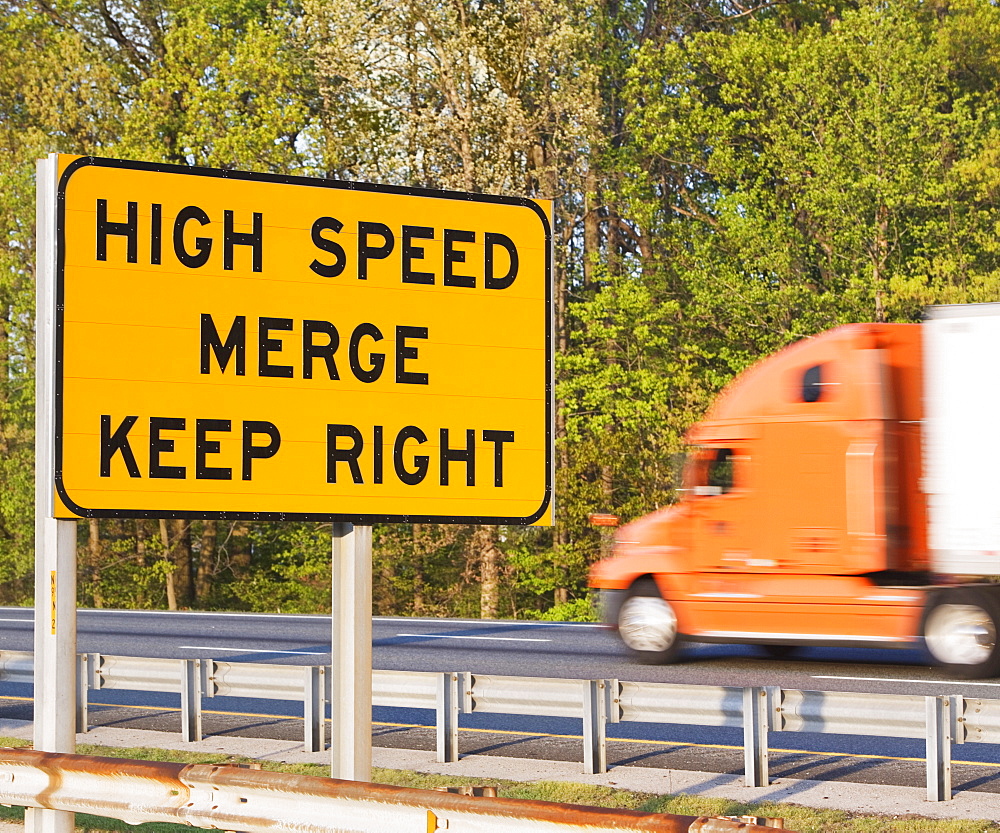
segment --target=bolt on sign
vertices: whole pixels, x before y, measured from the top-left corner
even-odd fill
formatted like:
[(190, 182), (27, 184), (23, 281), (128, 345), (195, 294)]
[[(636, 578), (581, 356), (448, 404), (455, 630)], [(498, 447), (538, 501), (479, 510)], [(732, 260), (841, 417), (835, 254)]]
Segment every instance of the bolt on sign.
[(552, 522), (552, 319), (550, 203), (542, 201), (100, 159), (61, 156), (58, 189), (56, 319), (56, 517), (191, 517), (512, 523)]

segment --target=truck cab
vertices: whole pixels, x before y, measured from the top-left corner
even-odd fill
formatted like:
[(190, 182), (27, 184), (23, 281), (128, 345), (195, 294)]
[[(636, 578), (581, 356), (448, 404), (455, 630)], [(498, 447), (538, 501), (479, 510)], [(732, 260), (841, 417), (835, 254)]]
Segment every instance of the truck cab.
[(593, 566), (590, 583), (600, 591), (606, 619), (619, 630), (626, 645), (639, 660), (661, 663), (675, 659), (684, 641), (750, 643), (776, 655), (801, 645), (912, 646), (923, 639), (929, 614), (941, 607), (932, 621), (946, 621), (946, 634), (937, 640), (941, 661), (970, 676), (1000, 673), (996, 634), (1000, 603), (987, 585), (978, 588), (975, 602), (941, 593), (943, 585), (966, 583), (934, 572), (928, 547), (927, 498), (922, 489), (922, 433), (924, 422), (923, 325), (863, 324), (844, 326), (794, 344), (745, 372), (724, 390), (703, 421), (690, 428), (680, 501), (619, 528), (612, 557)]

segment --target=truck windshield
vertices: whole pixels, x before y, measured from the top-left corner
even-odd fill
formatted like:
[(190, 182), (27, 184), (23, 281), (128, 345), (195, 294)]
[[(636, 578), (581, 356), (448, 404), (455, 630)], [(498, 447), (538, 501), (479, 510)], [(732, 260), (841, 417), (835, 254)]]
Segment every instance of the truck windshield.
[(728, 448), (695, 447), (689, 450), (684, 469), (683, 486), (688, 493), (700, 496), (707, 496), (723, 494), (732, 491), (734, 483), (734, 467), (735, 455), (733, 450)]

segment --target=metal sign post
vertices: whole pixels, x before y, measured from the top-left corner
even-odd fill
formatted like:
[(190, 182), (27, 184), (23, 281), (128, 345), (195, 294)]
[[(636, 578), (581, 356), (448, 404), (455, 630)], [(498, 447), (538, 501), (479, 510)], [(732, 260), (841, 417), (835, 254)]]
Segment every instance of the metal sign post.
[[(75, 699), (76, 687), (76, 521), (54, 519), (55, 459), (54, 455), (56, 354), (55, 316), (57, 158), (52, 156), (37, 163), (36, 277), (37, 295), (36, 330), (36, 478), (35, 501), (35, 612), (34, 635), (35, 668), (33, 740), (36, 751), (71, 753), (75, 751), (76, 731)], [(74, 813), (30, 808), (26, 815), (27, 833), (73, 833)]]
[(331, 746), (331, 777), (370, 782), (371, 768), (372, 680), (372, 528), (368, 526), (355, 526), (349, 523), (335, 523), (333, 527), (332, 613)]

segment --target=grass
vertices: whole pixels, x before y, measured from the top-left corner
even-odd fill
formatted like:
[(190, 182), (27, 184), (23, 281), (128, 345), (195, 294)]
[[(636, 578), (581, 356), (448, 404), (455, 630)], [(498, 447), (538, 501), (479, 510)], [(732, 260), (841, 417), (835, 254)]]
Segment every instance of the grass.
[[(724, 799), (684, 795), (656, 795), (606, 787), (565, 782), (522, 782), (494, 779), (480, 779), (477, 784), (496, 787), (500, 797), (537, 800), (692, 816), (747, 815), (784, 818), (786, 829), (803, 833), (995, 833), (1000, 833), (1000, 825), (990, 821), (926, 819), (919, 816), (872, 816), (775, 803), (745, 803)], [(203, 764), (248, 763), (252, 760), (229, 755), (144, 748), (122, 748), (80, 744), (77, 753), (116, 758)], [(190, 833), (191, 827), (176, 824), (150, 823), (135, 826), (113, 819), (76, 814), (77, 830), (99, 833), (183, 833)], [(468, 784), (468, 778), (375, 768), (372, 775), (373, 782), (421, 789)], [(328, 767), (317, 764), (288, 764), (262, 761), (262, 769), (321, 777), (328, 775)], [(0, 807), (0, 821), (23, 821), (23, 809)], [(31, 743), (18, 739), (0, 737), (0, 746), (25, 747)]]

